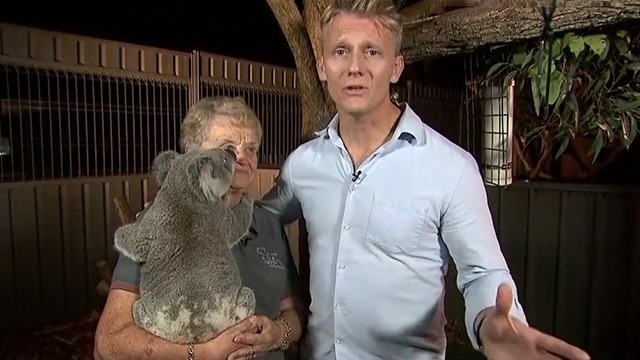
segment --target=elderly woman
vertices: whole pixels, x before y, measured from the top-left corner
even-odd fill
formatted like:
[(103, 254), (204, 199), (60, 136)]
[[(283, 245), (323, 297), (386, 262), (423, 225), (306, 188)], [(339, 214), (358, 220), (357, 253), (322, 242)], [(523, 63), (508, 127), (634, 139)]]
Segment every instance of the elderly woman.
[[(244, 285), (253, 289), (256, 296), (256, 314), (235, 325), (207, 343), (182, 345), (173, 343), (155, 336), (136, 326), (132, 314), (133, 303), (137, 300), (140, 271), (140, 265), (122, 256), (118, 259), (112, 279), (111, 290), (96, 330), (94, 355), (96, 359), (253, 359), (284, 359), (284, 352), (292, 342), (296, 342), (300, 337), (303, 324), (293, 293), (297, 275), (283, 227), (276, 217), (258, 205), (255, 205), (251, 230), (248, 236), (232, 249)], [(203, 98), (189, 110), (182, 124), (181, 143), (184, 152), (200, 148), (229, 147), (235, 149), (237, 160), (231, 188), (227, 195), (227, 206), (232, 207), (238, 204), (252, 181), (257, 169), (257, 152), (262, 140), (261, 124), (252, 109), (240, 98)]]

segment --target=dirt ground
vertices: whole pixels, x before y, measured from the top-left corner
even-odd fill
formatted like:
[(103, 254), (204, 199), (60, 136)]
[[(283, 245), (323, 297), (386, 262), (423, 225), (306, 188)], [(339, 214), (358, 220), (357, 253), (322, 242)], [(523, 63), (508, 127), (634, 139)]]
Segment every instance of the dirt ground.
[[(76, 318), (57, 324), (46, 326), (40, 329), (8, 337), (0, 340), (0, 359), (5, 360), (89, 360), (93, 359), (93, 345), (95, 329), (99, 318), (99, 312), (93, 311)], [(481, 359), (481, 356), (470, 348), (463, 324), (459, 322), (450, 322), (446, 328), (448, 342), (447, 359)]]
[(93, 346), (94, 334), (100, 314), (94, 311), (64, 322), (43, 327), (36, 330), (0, 339), (0, 359), (7, 360), (46, 360), (88, 360), (93, 359)]

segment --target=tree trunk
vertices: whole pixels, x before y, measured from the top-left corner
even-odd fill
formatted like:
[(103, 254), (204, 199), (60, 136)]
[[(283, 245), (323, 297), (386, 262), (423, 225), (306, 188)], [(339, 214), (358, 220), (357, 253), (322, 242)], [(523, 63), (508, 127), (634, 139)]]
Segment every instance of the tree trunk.
[[(313, 133), (326, 125), (331, 115), (331, 109), (325, 97), (325, 93), (316, 72), (314, 52), (310, 38), (314, 40), (315, 36), (310, 37), (301, 14), (296, 5), (294, 0), (266, 0), (277, 20), (287, 40), (293, 54), (296, 65), (298, 82), (297, 87), (301, 98), (302, 114), (302, 138), (304, 142), (313, 137)], [(311, 10), (309, 17), (315, 16), (315, 12)]]
[[(472, 51), (482, 46), (493, 44), (503, 44), (541, 36), (544, 25), (540, 7), (550, 2), (541, 0), (540, 6), (531, 6), (532, 1), (514, 0), (510, 2), (487, 1), (476, 7), (463, 8), (434, 17), (405, 22), (404, 27), (403, 53), (407, 62), (414, 62), (428, 58)], [(558, 32), (602, 26), (634, 19), (640, 19), (640, 0), (587, 1), (583, 0), (558, 0), (551, 24), (552, 31)]]

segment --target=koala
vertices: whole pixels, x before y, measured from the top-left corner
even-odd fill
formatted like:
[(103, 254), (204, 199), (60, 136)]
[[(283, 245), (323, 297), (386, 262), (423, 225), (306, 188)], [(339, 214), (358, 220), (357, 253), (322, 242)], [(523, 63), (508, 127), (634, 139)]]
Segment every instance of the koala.
[(160, 188), (153, 202), (135, 223), (122, 226), (115, 231), (114, 247), (122, 254), (141, 264), (140, 299), (134, 303), (133, 312), (135, 322), (138, 326), (159, 337), (178, 343), (200, 343), (212, 339), (224, 330), (255, 313), (255, 295), (251, 289), (242, 285), (240, 274), (230, 249), (247, 234), (252, 216), (253, 202), (246, 194), (239, 205), (230, 210), (224, 206), (224, 197), (231, 184), (235, 163), (235, 155), (231, 150), (213, 149), (182, 154), (170, 150), (160, 153), (154, 160), (152, 168)]

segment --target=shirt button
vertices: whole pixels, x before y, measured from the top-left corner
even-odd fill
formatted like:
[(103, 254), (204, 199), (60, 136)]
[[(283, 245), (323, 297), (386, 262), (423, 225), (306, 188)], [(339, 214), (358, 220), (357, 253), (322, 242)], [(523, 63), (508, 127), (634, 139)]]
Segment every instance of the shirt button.
[(335, 340), (337, 344), (342, 344), (343, 342), (343, 340), (341, 339), (337, 339)]
[(344, 229), (345, 231), (349, 231), (350, 230), (350, 226), (349, 225), (345, 225)]
[(355, 185), (354, 187), (353, 185), (349, 187), (349, 192), (354, 192), (355, 190)]
[(345, 265), (344, 264), (340, 264), (339, 267), (339, 269), (344, 269), (345, 267)]

